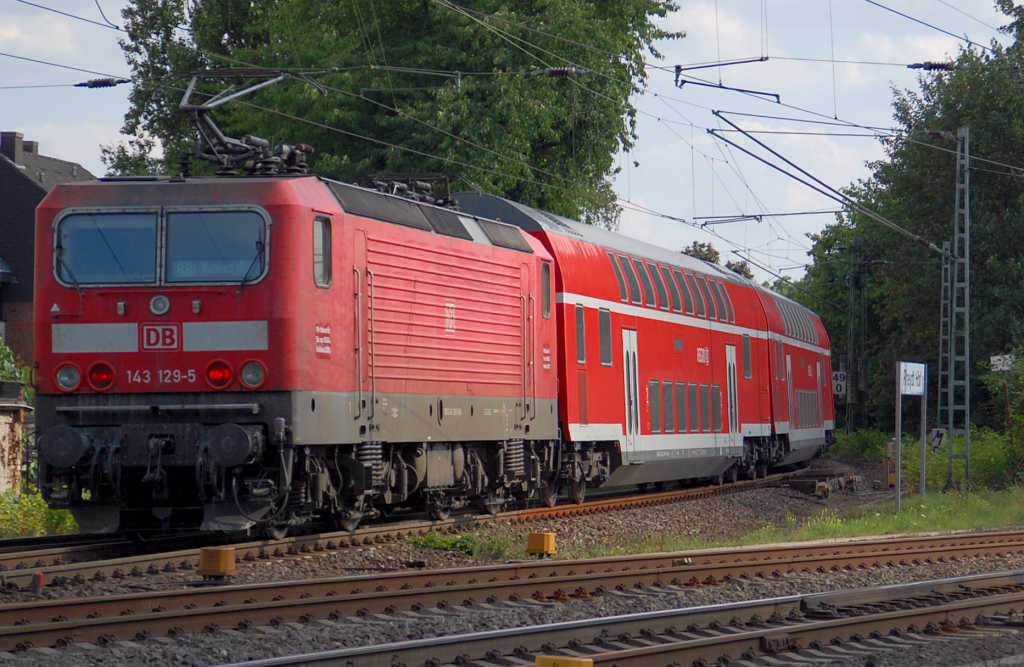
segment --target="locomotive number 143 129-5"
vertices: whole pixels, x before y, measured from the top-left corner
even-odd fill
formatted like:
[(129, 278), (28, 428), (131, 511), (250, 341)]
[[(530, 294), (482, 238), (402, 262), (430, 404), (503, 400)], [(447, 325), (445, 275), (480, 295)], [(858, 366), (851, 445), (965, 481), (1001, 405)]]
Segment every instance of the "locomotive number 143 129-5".
[(127, 379), (130, 384), (148, 384), (155, 381), (161, 384), (170, 384), (184, 382), (195, 382), (197, 378), (197, 374), (195, 369), (158, 369), (153, 371), (146, 369), (141, 370), (127, 370)]

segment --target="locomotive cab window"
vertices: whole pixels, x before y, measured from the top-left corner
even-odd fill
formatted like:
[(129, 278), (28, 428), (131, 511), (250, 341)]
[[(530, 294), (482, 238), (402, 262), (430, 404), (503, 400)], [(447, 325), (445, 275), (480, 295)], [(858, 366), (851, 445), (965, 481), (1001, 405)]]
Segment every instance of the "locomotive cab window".
[(542, 262), (541, 284), (542, 296), (542, 317), (549, 320), (551, 305), (551, 271), (549, 262)]
[(176, 211), (167, 213), (166, 227), (167, 249), (166, 283), (253, 281), (263, 275), (265, 266), (266, 225), (262, 216), (253, 211)]
[(56, 272), (59, 279), (66, 284), (101, 284), (152, 283), (156, 281), (156, 247), (158, 215), (155, 211), (134, 213), (81, 213), (65, 216), (58, 225), (55, 250)]
[(330, 220), (318, 217), (314, 220), (313, 231), (313, 267), (315, 284), (319, 287), (329, 287), (332, 279), (331, 225)]

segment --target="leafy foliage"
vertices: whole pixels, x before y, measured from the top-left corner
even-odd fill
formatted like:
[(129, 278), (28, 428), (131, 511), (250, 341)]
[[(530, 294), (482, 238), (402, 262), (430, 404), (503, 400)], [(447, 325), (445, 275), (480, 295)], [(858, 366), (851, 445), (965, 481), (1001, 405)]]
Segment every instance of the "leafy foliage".
[(33, 396), (32, 381), (32, 373), (30, 368), (18, 365), (13, 351), (9, 348), (0, 339), (0, 381), (11, 381), (23, 383), (23, 388), (25, 400), (31, 402)]
[[(991, 55), (968, 49), (958, 54), (956, 71), (922, 75), (919, 90), (895, 91), (894, 114), (902, 132), (884, 142), (887, 158), (872, 164), (872, 179), (852, 185), (847, 192), (860, 203), (902, 226), (939, 244), (953, 235), (955, 142), (947, 139), (961, 127), (970, 127), (971, 141), (972, 290), (971, 303), (972, 374), (977, 377), (981, 362), (993, 354), (1003, 353), (1024, 342), (1024, 263), (1016, 243), (1007, 241), (1024, 237), (1024, 218), (1019, 214), (1024, 200), (1024, 178), (1001, 165), (1024, 165), (1024, 94), (1018, 69), (1024, 52), (1019, 41), (1007, 49), (994, 43)], [(876, 425), (890, 423), (895, 395), (892, 370), (899, 359), (928, 363), (937, 377), (941, 258), (859, 214), (846, 215), (814, 237), (813, 263), (800, 286), (837, 304), (848, 303), (846, 254), (853, 236), (864, 237), (869, 261), (867, 348), (871, 418)], [(845, 348), (848, 313), (819, 308), (806, 295), (796, 292), (792, 297), (821, 312), (835, 351)], [(972, 413), (974, 423), (994, 426), (1002, 419), (979, 382), (972, 391), (978, 400)], [(1008, 0), (997, 3), (1014, 20), (1007, 31), (1019, 38), (1024, 14)], [(934, 138), (934, 132), (946, 132), (946, 138)]]
[(717, 265), (720, 261), (720, 252), (709, 242), (705, 243), (703, 242), (693, 241), (691, 245), (682, 249), (680, 253)]
[(427, 533), (408, 536), (405, 541), (410, 544), (417, 546), (465, 554), (473, 555), (478, 547), (477, 540), (473, 535), (463, 534), (451, 535), (433, 531)]
[(0, 538), (25, 537), (77, 533), (77, 526), (69, 511), (63, 510), (51, 510), (40, 495), (19, 494), (14, 491), (9, 491), (0, 495)]
[[(453, 172), (482, 189), (558, 213), (614, 227), (619, 217), (611, 184), (614, 152), (633, 145), (636, 112), (628, 99), (645, 83), (644, 54), (658, 55), (653, 42), (677, 36), (658, 29), (653, 20), (677, 8), (671, 0), (473, 0), (467, 8), (442, 0), (395, 0), (385, 6), (365, 0), (338, 3), (325, 0), (134, 0), (124, 13), (129, 38), (122, 42), (136, 81), (123, 132), (135, 138), (136, 146), (109, 147), (105, 154), (111, 171), (130, 172), (151, 167), (139, 155), (146, 150), (146, 137), (157, 137), (164, 150), (164, 169), (171, 171), (180, 151), (189, 148), (195, 138), (185, 116), (176, 110), (188, 71), (212, 67), (299, 68), (292, 79), (222, 111), (218, 117), (229, 134), (253, 133), (269, 138), (308, 143), (318, 149), (311, 162), (317, 173), (351, 182), (376, 172)], [(576, 67), (576, 76), (537, 76), (553, 67)]]

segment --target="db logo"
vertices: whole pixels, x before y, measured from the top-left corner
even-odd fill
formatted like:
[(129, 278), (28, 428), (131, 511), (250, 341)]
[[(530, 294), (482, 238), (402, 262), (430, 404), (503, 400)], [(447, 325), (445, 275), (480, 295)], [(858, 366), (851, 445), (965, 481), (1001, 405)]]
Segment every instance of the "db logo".
[(143, 325), (142, 330), (142, 348), (145, 350), (175, 350), (179, 348), (179, 325), (175, 324), (161, 324), (159, 325)]

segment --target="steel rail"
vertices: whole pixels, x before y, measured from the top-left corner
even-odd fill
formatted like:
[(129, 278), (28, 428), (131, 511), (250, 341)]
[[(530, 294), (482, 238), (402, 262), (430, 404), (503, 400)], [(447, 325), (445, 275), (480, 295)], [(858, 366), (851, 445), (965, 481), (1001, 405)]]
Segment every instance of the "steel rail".
[[(527, 522), (552, 517), (609, 511), (613, 509), (666, 503), (745, 491), (781, 483), (790, 473), (785, 473), (758, 480), (713, 487), (705, 487), (617, 498), (597, 498), (579, 505), (570, 505), (503, 512), (494, 516), (465, 514), (440, 521), (412, 521), (392, 524), (364, 526), (353, 532), (344, 531), (293, 536), (278, 540), (250, 541), (233, 545), (238, 559), (244, 562), (304, 556), (362, 545), (382, 544), (411, 535), (435, 531), (455, 532), (497, 521)], [(190, 571), (198, 567), (199, 549), (194, 548), (153, 555), (134, 555), (106, 560), (96, 560), (88, 557), (89, 551), (83, 550), (73, 558), (82, 562), (72, 562), (68, 555), (59, 552), (26, 554), (20, 558), (13, 557), (7, 571), (3, 570), (4, 559), (0, 555), (0, 573), (6, 586), (29, 587), (36, 572), (42, 572), (47, 582), (70, 580), (82, 583), (86, 581), (101, 581), (158, 572)], [(131, 543), (123, 543), (121, 553), (132, 548)]]
[(1012, 545), (1003, 538), (985, 540), (969, 534), (954, 538), (944, 537), (927, 549), (918, 537), (906, 541), (914, 545), (905, 550), (892, 539), (843, 545), (801, 545), (713, 552), (714, 559), (688, 554), (656, 554), (575, 561), (537, 561), (436, 571), (402, 572), (252, 585), (235, 585), (199, 590), (148, 591), (142, 594), (24, 602), (0, 606), (0, 616), (15, 624), (0, 628), (0, 649), (9, 650), (28, 643), (49, 645), (72, 641), (101, 641), (105, 638), (163, 633), (170, 629), (194, 631), (237, 623), (239, 617), (255, 625), (374, 614), (493, 603), (528, 598), (540, 601), (585, 598), (614, 588), (621, 591), (649, 587), (681, 587), (713, 584), (736, 577), (780, 576), (782, 572), (818, 572), (909, 564), (902, 554), (916, 562), (939, 562), (969, 555), (1019, 552), (1024, 553), (1024, 539)]
[[(285, 667), (293, 665), (384, 667), (457, 664), (531, 664), (536, 655), (584, 656), (592, 659), (595, 666), (644, 667), (677, 664), (714, 664), (727, 655), (730, 662), (763, 654), (776, 655), (811, 647), (836, 646), (841, 650), (820, 657), (840, 658), (844, 645), (847, 656), (856, 655), (857, 649), (877, 650), (879, 645), (863, 646), (864, 637), (908, 633), (933, 632), (965, 625), (963, 618), (976, 619), (979, 614), (1004, 614), (1024, 602), (1024, 572), (1016, 571), (803, 596), (797, 595), (745, 602), (649, 612), (460, 635), (447, 636), (257, 660), (222, 667)], [(807, 615), (827, 616), (847, 613), (845, 617), (807, 619)]]

